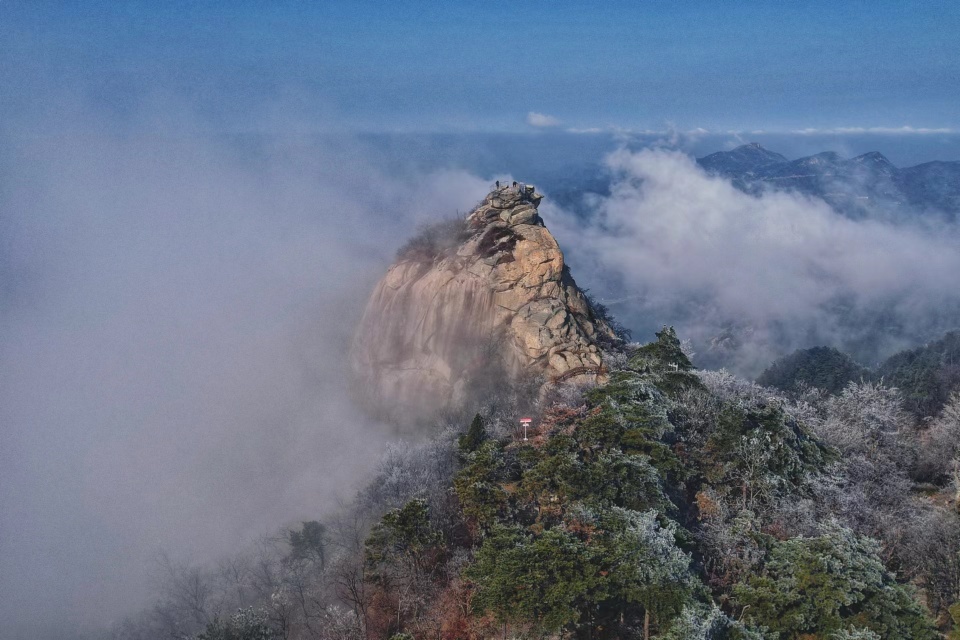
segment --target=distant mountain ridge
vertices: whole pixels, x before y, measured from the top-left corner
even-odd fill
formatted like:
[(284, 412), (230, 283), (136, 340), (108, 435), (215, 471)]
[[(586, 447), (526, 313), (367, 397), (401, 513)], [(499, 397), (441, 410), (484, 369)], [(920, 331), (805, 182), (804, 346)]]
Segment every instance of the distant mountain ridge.
[(878, 217), (901, 218), (917, 212), (934, 215), (954, 221), (960, 216), (960, 162), (935, 161), (900, 169), (879, 152), (873, 151), (848, 159), (830, 151), (791, 160), (756, 143), (750, 143), (728, 151), (717, 152), (698, 159), (698, 164), (710, 173), (730, 178), (735, 186), (746, 192), (756, 194), (769, 189), (796, 191), (821, 198), (839, 212), (852, 217)]
[(750, 143), (736, 148), (731, 151), (713, 153), (697, 160), (700, 165), (712, 172), (728, 175), (737, 175), (743, 173), (754, 172), (764, 167), (788, 162), (787, 158), (780, 154), (766, 149), (757, 143)]

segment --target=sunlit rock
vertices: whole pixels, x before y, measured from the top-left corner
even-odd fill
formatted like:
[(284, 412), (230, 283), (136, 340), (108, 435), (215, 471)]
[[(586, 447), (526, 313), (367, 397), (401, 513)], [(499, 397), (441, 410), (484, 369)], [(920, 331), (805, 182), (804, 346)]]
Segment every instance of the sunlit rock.
[(435, 237), (420, 237), (405, 248), (372, 293), (352, 345), (352, 362), (360, 396), (375, 410), (400, 421), (417, 420), (466, 402), (471, 380), (492, 370), (501, 370), (505, 382), (536, 375), (545, 386), (561, 381), (594, 382), (605, 375), (599, 344), (619, 341), (610, 326), (598, 317), (566, 268), (561, 250), (537, 212), (541, 196), (531, 188), (509, 186), (493, 190), (468, 216), (462, 225), (452, 224)]

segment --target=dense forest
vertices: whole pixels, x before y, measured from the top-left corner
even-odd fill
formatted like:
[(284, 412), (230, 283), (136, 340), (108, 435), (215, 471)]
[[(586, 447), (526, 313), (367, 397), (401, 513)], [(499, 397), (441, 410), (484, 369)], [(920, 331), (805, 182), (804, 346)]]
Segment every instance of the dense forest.
[[(696, 371), (672, 328), (663, 328), (654, 342), (604, 354), (611, 369), (607, 383), (591, 388), (561, 388), (542, 399), (528, 440), (514, 424), (534, 399), (529, 393), (500, 389), (469, 413), (445, 417), (430, 441), (392, 447), (373, 481), (338, 512), (284, 531), (212, 567), (182, 566), (167, 560), (156, 606), (116, 626), (117, 640), (194, 637), (199, 640), (283, 639), (652, 638), (683, 640), (888, 640), (960, 638), (960, 522), (957, 493), (960, 488), (960, 394), (947, 395), (935, 413), (919, 419), (909, 372), (935, 359), (923, 354), (956, 343), (955, 339), (895, 358), (900, 374), (874, 378), (830, 351), (818, 354), (832, 366), (815, 367), (816, 358), (795, 358), (811, 384), (787, 385), (788, 369), (782, 362), (767, 379), (791, 390), (760, 386), (723, 371)], [(888, 384), (906, 382), (907, 396)]]
[(857, 363), (851, 356), (829, 347), (817, 347), (799, 350), (776, 361), (757, 378), (759, 384), (790, 392), (801, 391), (809, 386), (834, 394), (840, 392), (851, 382), (870, 380), (882, 382), (899, 390), (904, 407), (919, 419), (934, 417), (946, 405), (952, 392), (960, 387), (960, 331), (950, 331), (940, 339), (923, 346), (902, 351), (889, 357), (872, 370)]

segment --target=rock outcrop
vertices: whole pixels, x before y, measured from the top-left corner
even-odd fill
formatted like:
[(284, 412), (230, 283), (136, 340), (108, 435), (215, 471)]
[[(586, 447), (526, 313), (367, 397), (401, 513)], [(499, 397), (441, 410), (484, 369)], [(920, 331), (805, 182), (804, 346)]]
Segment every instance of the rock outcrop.
[(373, 407), (390, 416), (416, 420), (464, 402), (471, 380), (494, 369), (507, 381), (538, 375), (543, 383), (594, 381), (605, 375), (600, 345), (619, 342), (612, 328), (596, 314), (566, 268), (562, 252), (537, 212), (541, 197), (530, 188), (504, 187), (491, 192), (463, 221), (432, 229), (410, 243), (374, 290), (361, 320), (352, 349), (352, 364), (360, 395)]

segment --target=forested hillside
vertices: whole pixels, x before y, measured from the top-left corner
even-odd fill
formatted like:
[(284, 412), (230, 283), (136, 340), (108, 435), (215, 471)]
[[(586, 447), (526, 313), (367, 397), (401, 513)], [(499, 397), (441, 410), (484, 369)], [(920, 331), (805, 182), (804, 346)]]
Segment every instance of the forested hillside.
[(756, 379), (759, 384), (787, 391), (796, 391), (805, 386), (814, 387), (832, 393), (839, 393), (851, 382), (872, 378), (873, 374), (870, 370), (855, 362), (850, 356), (830, 347), (814, 347), (809, 349), (798, 350), (791, 354), (777, 360)]
[(819, 347), (799, 350), (776, 361), (757, 378), (758, 383), (788, 392), (794, 392), (813, 387), (833, 394), (841, 392), (849, 382), (869, 380), (880, 381), (898, 389), (904, 407), (919, 419), (934, 417), (948, 403), (951, 393), (960, 388), (960, 332), (952, 331), (935, 341), (923, 346), (898, 352), (884, 361), (873, 371), (857, 363), (848, 355), (833, 348)]
[(927, 416), (935, 414), (947, 403), (951, 392), (960, 387), (960, 332), (955, 331), (947, 334), (941, 339), (927, 345), (896, 354), (884, 362), (878, 369), (878, 375), (884, 379), (891, 385), (899, 388), (906, 406), (918, 415)]
[(116, 638), (180, 637), (215, 638), (445, 638), (542, 637), (712, 639), (934, 639), (951, 630), (960, 610), (960, 521), (956, 509), (960, 400), (956, 395), (922, 433), (896, 390), (875, 382), (851, 382), (833, 396), (813, 389), (790, 397), (724, 373), (694, 370), (672, 328), (664, 328), (653, 343), (604, 355), (611, 368), (608, 383), (590, 388), (562, 388), (543, 400), (528, 440), (513, 427), (524, 403), (508, 393), (492, 395), (472, 420), (454, 418), (429, 442), (392, 448), (374, 481), (339, 512), (262, 541), (259, 547), (212, 568), (167, 565), (167, 579), (157, 607), (117, 628)]

